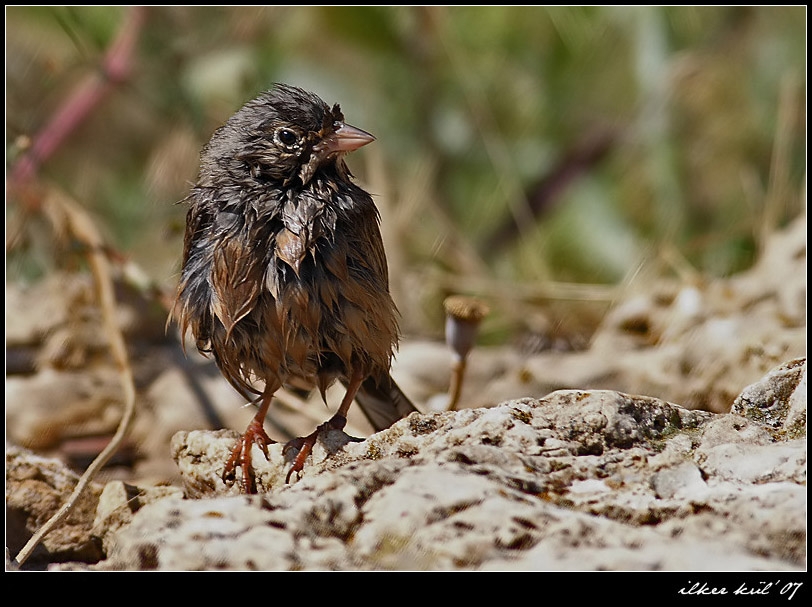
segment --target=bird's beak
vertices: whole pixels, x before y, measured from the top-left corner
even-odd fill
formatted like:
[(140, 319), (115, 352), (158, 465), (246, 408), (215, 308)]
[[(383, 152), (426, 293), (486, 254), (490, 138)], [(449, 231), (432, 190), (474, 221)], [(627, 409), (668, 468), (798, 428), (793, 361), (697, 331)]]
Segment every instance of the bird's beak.
[(316, 151), (327, 155), (333, 153), (345, 153), (353, 151), (375, 140), (374, 136), (356, 127), (340, 122), (340, 126), (329, 136), (316, 146)]

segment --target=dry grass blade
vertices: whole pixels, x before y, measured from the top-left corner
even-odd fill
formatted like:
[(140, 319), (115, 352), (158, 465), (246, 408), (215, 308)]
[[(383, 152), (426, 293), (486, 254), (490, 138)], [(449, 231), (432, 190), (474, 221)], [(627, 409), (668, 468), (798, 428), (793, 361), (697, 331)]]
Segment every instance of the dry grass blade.
[(759, 246), (763, 249), (768, 238), (776, 230), (790, 203), (789, 199), (792, 195), (792, 182), (790, 176), (791, 150), (797, 132), (799, 105), (798, 101), (802, 93), (798, 78), (794, 72), (789, 72), (782, 78), (776, 128), (770, 168), (770, 175), (765, 207), (758, 231)]
[(66, 502), (30, 539), (17, 555), (15, 559), (17, 565), (24, 563), (43, 538), (66, 518), (97, 473), (118, 449), (128, 434), (135, 414), (136, 396), (133, 375), (124, 340), (116, 321), (116, 304), (109, 262), (104, 251), (105, 245), (93, 222), (81, 207), (61, 192), (52, 189), (45, 197), (43, 203), (48, 217), (61, 217), (73, 236), (87, 247), (89, 264), (97, 286), (98, 298), (103, 320), (103, 330), (107, 337), (111, 353), (119, 371), (124, 400), (123, 414), (116, 432), (113, 438), (80, 478), (72, 494)]

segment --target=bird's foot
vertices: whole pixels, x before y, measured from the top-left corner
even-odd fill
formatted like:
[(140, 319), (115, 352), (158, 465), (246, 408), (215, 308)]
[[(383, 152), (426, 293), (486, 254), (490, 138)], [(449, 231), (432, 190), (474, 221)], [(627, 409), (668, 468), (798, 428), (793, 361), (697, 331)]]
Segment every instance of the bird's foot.
[(243, 491), (247, 494), (256, 493), (255, 476), (252, 464), (252, 447), (255, 443), (261, 449), (267, 461), (269, 457), (268, 445), (276, 442), (267, 436), (261, 421), (255, 418), (249, 424), (244, 433), (237, 441), (225, 465), (222, 479), (228, 484), (232, 484), (235, 480), (237, 466), (241, 469)]
[(312, 451), (321, 432), (331, 430), (343, 430), (347, 421), (345, 417), (340, 415), (335, 415), (331, 419), (317, 427), (315, 431), (306, 437), (298, 437), (288, 442), (283, 449), (283, 454), (286, 455), (292, 450), (298, 450), (291, 467), (286, 476), (286, 483), (289, 483), (292, 475), (295, 472), (298, 478), (300, 472), (303, 470), (305, 461)]

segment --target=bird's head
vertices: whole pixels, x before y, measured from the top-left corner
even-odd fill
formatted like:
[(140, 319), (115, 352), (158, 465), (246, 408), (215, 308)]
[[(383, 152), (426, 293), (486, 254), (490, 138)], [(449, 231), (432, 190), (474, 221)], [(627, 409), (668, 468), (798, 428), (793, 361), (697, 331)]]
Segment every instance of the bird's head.
[(213, 162), (226, 162), (228, 173), (246, 173), (255, 179), (270, 179), (287, 185), (297, 180), (306, 185), (320, 168), (339, 162), (342, 155), (359, 148), (375, 139), (371, 134), (345, 123), (338, 103), (331, 108), (317, 95), (289, 85), (276, 84), (273, 88), (246, 104), (217, 131), (203, 151), (202, 165)]

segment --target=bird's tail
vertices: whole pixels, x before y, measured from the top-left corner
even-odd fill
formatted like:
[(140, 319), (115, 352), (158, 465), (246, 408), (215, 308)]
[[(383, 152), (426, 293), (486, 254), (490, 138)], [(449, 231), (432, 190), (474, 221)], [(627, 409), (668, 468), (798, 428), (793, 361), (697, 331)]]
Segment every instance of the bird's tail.
[(384, 430), (397, 421), (405, 417), (417, 409), (392, 378), (390, 374), (386, 374), (379, 377), (370, 376), (363, 382), (356, 395), (355, 399), (372, 426), (377, 431)]

